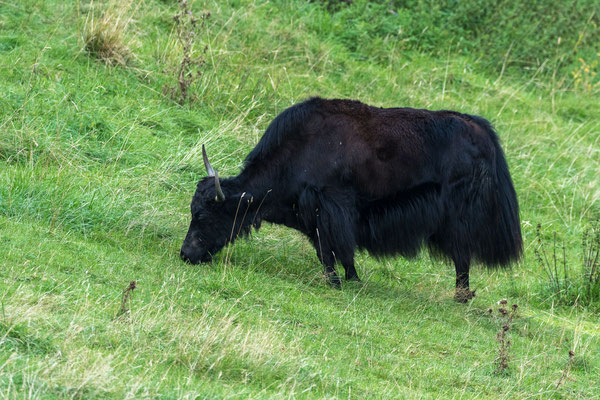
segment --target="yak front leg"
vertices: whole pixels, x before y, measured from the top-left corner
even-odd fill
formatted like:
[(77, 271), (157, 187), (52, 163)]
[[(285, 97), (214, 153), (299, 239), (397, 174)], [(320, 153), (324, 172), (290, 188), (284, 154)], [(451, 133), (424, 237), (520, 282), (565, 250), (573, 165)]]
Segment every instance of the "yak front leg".
[(355, 221), (357, 217), (353, 193), (336, 189), (328, 189), (313, 187), (306, 187), (299, 197), (299, 217), (305, 230), (315, 246), (319, 259), (323, 264), (326, 278), (331, 286), (339, 288), (342, 283), (335, 269), (336, 258), (341, 261), (346, 269), (346, 278), (357, 279), (356, 269), (354, 269), (353, 256), (356, 245), (355, 234)]
[(354, 261), (354, 253), (350, 253), (346, 254), (340, 254), (340, 260), (345, 270), (345, 281), (355, 281), (359, 282), (361, 281), (359, 277), (355, 268)]
[(462, 303), (465, 303), (469, 300), (475, 297), (475, 291), (471, 291), (469, 288), (469, 278), (470, 258), (463, 258), (453, 257), (456, 273), (456, 279), (455, 300)]
[(327, 249), (322, 249), (318, 241), (314, 244), (317, 250), (317, 255), (319, 259), (323, 265), (324, 269), (324, 273), (327, 283), (331, 286), (338, 289), (341, 287), (341, 280), (335, 269), (335, 254), (331, 250)]

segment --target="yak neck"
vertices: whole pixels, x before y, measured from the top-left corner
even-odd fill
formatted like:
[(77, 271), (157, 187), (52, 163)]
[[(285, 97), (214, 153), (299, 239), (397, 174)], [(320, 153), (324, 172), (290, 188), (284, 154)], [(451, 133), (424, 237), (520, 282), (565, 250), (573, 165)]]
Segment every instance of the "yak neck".
[(245, 168), (239, 175), (234, 178), (235, 184), (241, 191), (252, 195), (253, 199), (253, 204), (259, 213), (263, 213), (267, 208), (278, 202), (279, 194), (276, 187), (274, 187), (276, 183), (281, 181), (279, 177), (275, 176), (275, 171), (264, 168), (260, 169), (255, 167), (253, 168)]

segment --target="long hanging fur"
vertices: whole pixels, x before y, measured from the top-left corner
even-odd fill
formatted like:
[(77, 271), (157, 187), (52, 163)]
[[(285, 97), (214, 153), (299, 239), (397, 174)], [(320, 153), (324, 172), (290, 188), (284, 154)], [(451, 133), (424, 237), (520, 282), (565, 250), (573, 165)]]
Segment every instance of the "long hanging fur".
[(372, 254), (378, 257), (400, 254), (406, 257), (416, 256), (423, 243), (428, 241), (429, 237), (436, 232), (443, 218), (442, 204), (439, 189), (434, 185), (424, 185), (409, 191), (398, 193), (396, 195), (373, 202), (361, 212), (359, 227), (359, 247), (367, 250)]
[(488, 134), (493, 146), (494, 156), (491, 160), (481, 159), (473, 163), (471, 175), (460, 183), (448, 186), (444, 192), (443, 204), (444, 217), (438, 229), (427, 243), (434, 254), (441, 254), (455, 260), (479, 261), (488, 267), (504, 267), (517, 260), (522, 252), (522, 240), (520, 226), (518, 202), (503, 151), (496, 134), (488, 121), (479, 117), (461, 114), (477, 124)]
[[(516, 194), (505, 157), (497, 136), (489, 122), (481, 117), (470, 116), (475, 121), (489, 134), (495, 149), (495, 164), (492, 169), (483, 169), (477, 183), (481, 184), (475, 195), (475, 203), (469, 217), (477, 227), (471, 234), (471, 238), (473, 245), (473, 252), (476, 258), (488, 266), (505, 266), (519, 258), (522, 252), (522, 238), (521, 234), (518, 203)], [(483, 219), (477, 223), (477, 219)]]

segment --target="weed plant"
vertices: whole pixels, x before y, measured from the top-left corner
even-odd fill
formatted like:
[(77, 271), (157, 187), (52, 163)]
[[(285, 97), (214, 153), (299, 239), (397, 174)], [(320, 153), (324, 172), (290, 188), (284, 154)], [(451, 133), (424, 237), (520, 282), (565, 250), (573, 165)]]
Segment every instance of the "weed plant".
[(565, 242), (559, 243), (555, 232), (551, 244), (545, 243), (542, 238), (541, 225), (537, 225), (536, 233), (537, 239), (537, 246), (534, 251), (537, 260), (547, 279), (545, 288), (547, 295), (547, 300), (559, 302), (571, 306), (579, 304), (598, 307), (600, 298), (600, 274), (599, 270), (600, 256), (600, 234), (598, 230), (598, 222), (592, 227), (585, 227), (582, 235), (581, 250), (581, 264), (567, 257)]
[(173, 17), (175, 26), (176, 38), (182, 53), (181, 60), (176, 70), (177, 80), (177, 87), (175, 88), (165, 85), (163, 88), (163, 92), (178, 100), (179, 104), (183, 105), (190, 96), (190, 88), (194, 82), (201, 77), (202, 69), (206, 62), (203, 56), (209, 48), (205, 45), (202, 51), (197, 51), (195, 46), (199, 32), (204, 28), (206, 21), (210, 16), (210, 12), (204, 10), (197, 19), (190, 8), (187, 0), (178, 0), (179, 12)]
[[(498, 344), (498, 354), (495, 361), (497, 374), (505, 374), (509, 367), (511, 342), (509, 338), (510, 331), (513, 325), (513, 320), (516, 314), (518, 306), (517, 304), (513, 304), (509, 309), (507, 305), (508, 303), (506, 299), (502, 299), (497, 304), (501, 306), (497, 310), (498, 314), (496, 318), (499, 329), (496, 335), (496, 340)], [(493, 309), (492, 308), (488, 309), (488, 314), (493, 314)]]

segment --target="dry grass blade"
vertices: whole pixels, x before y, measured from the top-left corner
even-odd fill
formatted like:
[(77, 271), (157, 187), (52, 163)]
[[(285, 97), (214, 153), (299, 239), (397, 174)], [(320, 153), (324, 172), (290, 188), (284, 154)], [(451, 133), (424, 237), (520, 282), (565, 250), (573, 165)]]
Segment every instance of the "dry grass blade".
[(569, 353), (569, 359), (567, 364), (564, 369), (563, 368), (562, 374), (557, 383), (555, 388), (557, 391), (567, 377), (568, 379), (568, 375), (574, 363), (574, 360), (575, 354), (573, 350), (569, 350), (568, 355)]

